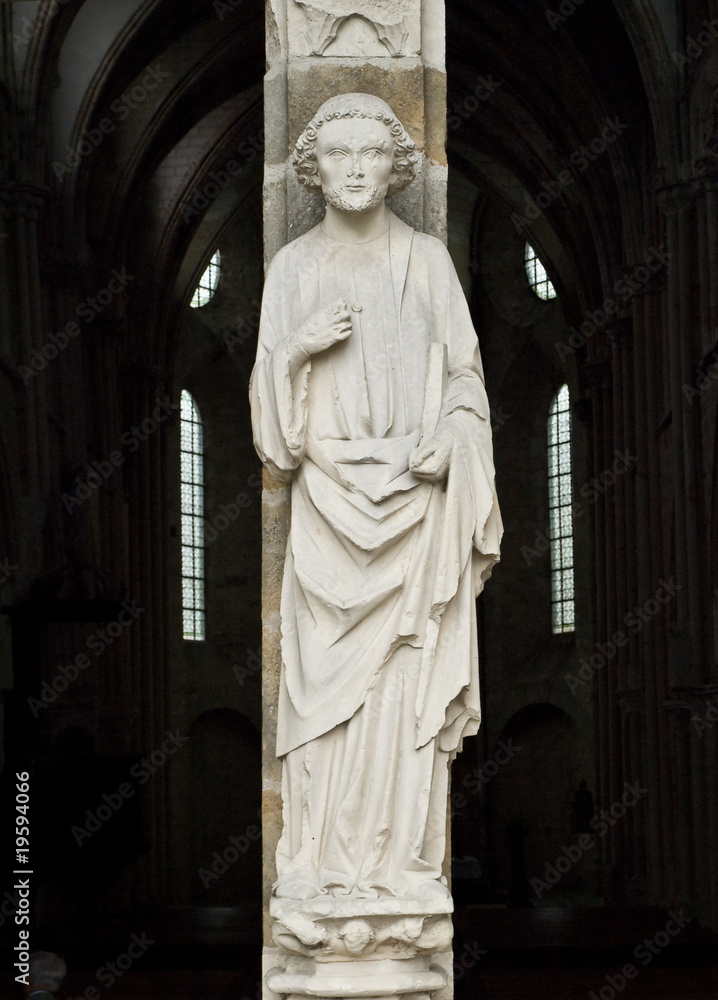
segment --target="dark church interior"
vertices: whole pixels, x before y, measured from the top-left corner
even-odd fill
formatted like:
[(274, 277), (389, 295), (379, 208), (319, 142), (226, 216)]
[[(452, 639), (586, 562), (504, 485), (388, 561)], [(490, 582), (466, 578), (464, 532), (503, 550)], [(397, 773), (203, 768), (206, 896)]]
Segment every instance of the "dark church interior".
[[(3, 0), (0, 4), (0, 683), (2, 740), (0, 929), (2, 997), (22, 997), (12, 964), (20, 914), (13, 805), (30, 787), (31, 947), (61, 954), (69, 970), (58, 997), (76, 1000), (260, 1000), (262, 929), (262, 469), (252, 443), (248, 395), (262, 295), (265, 5), (259, 0)], [(505, 529), (501, 560), (477, 605), (483, 724), (453, 765), (451, 805), (455, 998), (707, 999), (718, 991), (718, 0), (446, 0), (448, 244), (479, 335), (491, 408), (497, 488)]]

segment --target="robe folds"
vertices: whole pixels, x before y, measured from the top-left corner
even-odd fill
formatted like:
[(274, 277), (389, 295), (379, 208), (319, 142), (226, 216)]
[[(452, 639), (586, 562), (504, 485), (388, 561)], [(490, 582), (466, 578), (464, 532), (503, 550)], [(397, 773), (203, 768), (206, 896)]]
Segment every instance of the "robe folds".
[[(443, 854), (448, 763), (465, 736), (477, 732), (480, 717), (475, 599), (498, 558), (502, 526), (495, 495), (490, 420), (477, 338), (453, 264), (442, 242), (413, 230), (390, 213), (388, 232), (367, 244), (345, 244), (328, 237), (321, 225), (284, 247), (271, 262), (265, 285), (257, 355), (250, 386), (254, 438), (259, 457), (278, 481), (291, 484), (292, 512), (281, 599), (282, 665), (277, 723), (277, 755), (283, 758), (284, 829), (277, 853), (279, 884), (300, 878), (318, 893), (410, 895), (420, 882), (439, 877)], [(308, 318), (340, 298), (350, 305), (353, 331), (347, 340), (311, 357), (291, 376), (292, 337)], [(409, 470), (409, 456), (420, 441), (428, 441), (438, 426), (449, 430), (453, 441), (448, 476), (440, 484), (421, 481)]]

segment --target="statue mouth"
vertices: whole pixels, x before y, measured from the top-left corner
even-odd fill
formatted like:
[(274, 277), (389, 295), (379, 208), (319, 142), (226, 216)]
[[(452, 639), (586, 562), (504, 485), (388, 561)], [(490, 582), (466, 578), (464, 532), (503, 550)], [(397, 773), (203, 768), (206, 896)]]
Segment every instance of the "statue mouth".
[(359, 183), (340, 183), (329, 187), (323, 192), (327, 202), (335, 207), (348, 211), (360, 211), (369, 208), (383, 200), (386, 194), (374, 185), (364, 182)]

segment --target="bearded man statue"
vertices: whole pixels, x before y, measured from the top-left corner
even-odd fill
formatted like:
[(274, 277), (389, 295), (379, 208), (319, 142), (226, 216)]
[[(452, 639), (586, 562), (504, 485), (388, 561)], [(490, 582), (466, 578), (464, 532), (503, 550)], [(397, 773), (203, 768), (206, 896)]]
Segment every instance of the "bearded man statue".
[(445, 899), (449, 894), (440, 872), (444, 856), (449, 765), (465, 737), (477, 731), (480, 717), (475, 599), (497, 560), (502, 527), (495, 494), (490, 417), (477, 338), (455, 269), (442, 242), (405, 225), (384, 202), (413, 181), (418, 153), (388, 104), (369, 94), (344, 94), (324, 103), (298, 140), (293, 161), (300, 181), (327, 201), (323, 222), (279, 251), (268, 269), (251, 394), (254, 440), (260, 458), (278, 483), (291, 483), (291, 522), (281, 596), (282, 666), (275, 752), (283, 760), (283, 831), (277, 852), (276, 898), (302, 900), (325, 897)]

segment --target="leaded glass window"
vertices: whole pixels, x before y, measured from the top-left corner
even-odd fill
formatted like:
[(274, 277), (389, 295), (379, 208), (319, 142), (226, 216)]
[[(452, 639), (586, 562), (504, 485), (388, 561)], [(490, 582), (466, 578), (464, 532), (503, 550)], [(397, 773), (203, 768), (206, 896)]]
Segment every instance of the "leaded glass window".
[(571, 418), (568, 386), (564, 385), (557, 393), (552, 403), (548, 423), (548, 472), (551, 561), (552, 627), (554, 633), (572, 632), (575, 626), (572, 503), (571, 446)]
[(217, 250), (211, 259), (196, 288), (191, 303), (192, 308), (197, 308), (206, 305), (213, 297), (216, 291), (218, 285), (220, 273), (220, 254)]
[(195, 401), (188, 391), (182, 391), (181, 398), (180, 425), (181, 429), (181, 527), (183, 635), (184, 640), (205, 640), (205, 607), (204, 598), (205, 580), (203, 439), (201, 419)]
[(536, 253), (533, 247), (527, 242), (525, 246), (525, 263), (526, 271), (529, 283), (536, 295), (545, 300), (556, 298), (557, 294), (555, 288), (549, 278), (545, 268)]

